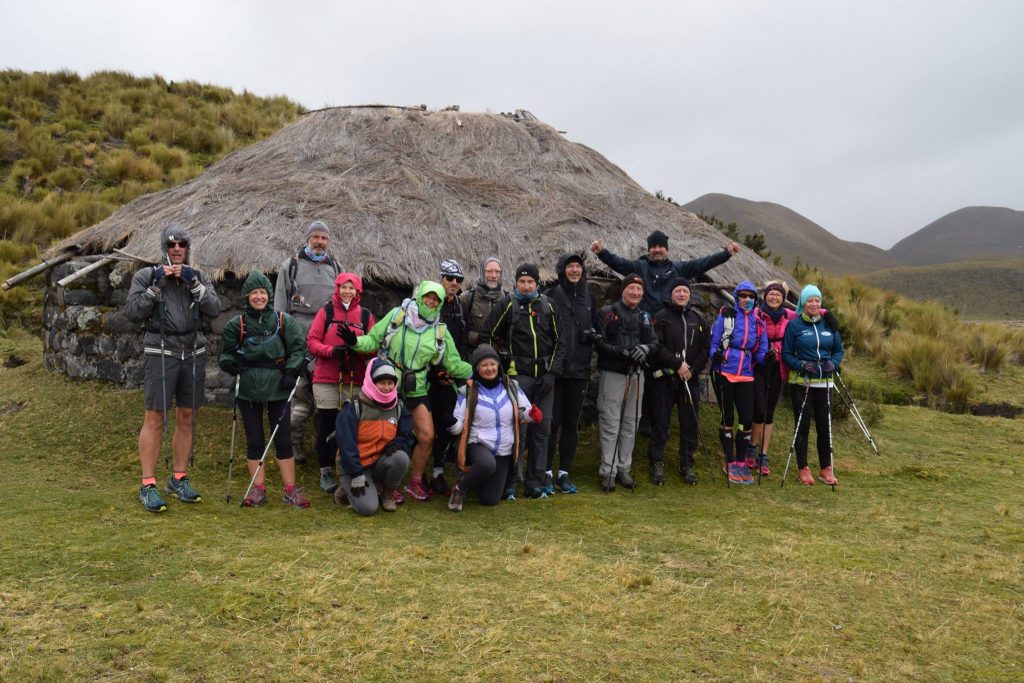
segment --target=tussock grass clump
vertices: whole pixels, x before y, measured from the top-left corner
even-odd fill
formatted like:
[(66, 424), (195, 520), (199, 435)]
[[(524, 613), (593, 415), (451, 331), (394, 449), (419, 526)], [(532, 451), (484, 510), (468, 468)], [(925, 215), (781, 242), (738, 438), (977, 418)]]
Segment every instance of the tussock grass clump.
[(144, 182), (157, 180), (163, 177), (163, 169), (149, 158), (141, 158), (126, 149), (110, 153), (100, 158), (97, 168), (97, 174), (100, 180), (110, 187), (129, 181), (139, 181)]
[(892, 333), (882, 353), (882, 360), (885, 366), (899, 376), (911, 381), (916, 390), (931, 394), (941, 389), (941, 379), (944, 373), (943, 367), (955, 362), (955, 354), (951, 354), (949, 346), (943, 341), (934, 337), (903, 330)]
[(862, 350), (873, 356), (877, 356), (884, 342), (885, 327), (878, 317), (878, 308), (872, 304), (858, 300), (846, 310), (845, 319), (849, 335), (849, 344), (851, 348)]
[(990, 324), (972, 325), (968, 334), (962, 338), (961, 345), (968, 359), (979, 366), (981, 372), (998, 372), (1005, 366), (1011, 355), (1013, 349), (1007, 342), (1007, 337), (1004, 328)]

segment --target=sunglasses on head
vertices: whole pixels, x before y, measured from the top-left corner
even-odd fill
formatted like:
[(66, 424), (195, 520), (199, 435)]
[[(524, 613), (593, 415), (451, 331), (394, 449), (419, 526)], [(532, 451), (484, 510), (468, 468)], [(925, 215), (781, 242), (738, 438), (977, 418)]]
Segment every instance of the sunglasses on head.
[(461, 283), (465, 280), (463, 276), (456, 276), (444, 275), (443, 278), (448, 281), (452, 282)]
[(190, 244), (188, 241), (181, 241), (169, 240), (166, 244), (167, 248), (174, 248), (178, 247), (183, 248), (189, 248)]

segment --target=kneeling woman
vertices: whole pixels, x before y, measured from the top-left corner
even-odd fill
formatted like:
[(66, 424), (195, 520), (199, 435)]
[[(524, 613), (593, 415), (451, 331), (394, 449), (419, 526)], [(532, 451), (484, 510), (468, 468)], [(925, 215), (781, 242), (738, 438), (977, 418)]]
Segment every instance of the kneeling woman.
[(520, 423), (539, 423), (542, 419), (541, 411), (530, 403), (516, 382), (503, 373), (497, 352), (489, 345), (481, 344), (472, 355), (473, 375), (458, 398), (454, 413), (455, 423), (450, 429), (452, 434), (461, 434), (458, 449), (458, 466), (463, 471), (451, 493), (448, 506), (451, 511), (461, 512), (465, 495), (471, 492), (475, 493), (483, 505), (494, 506), (500, 501), (506, 480), (518, 454), (521, 435)]
[(306, 508), (309, 502), (295, 483), (295, 467), (291, 442), (288, 398), (295, 385), (305, 357), (306, 345), (301, 328), (289, 314), (276, 312), (268, 305), (273, 298), (273, 288), (268, 278), (258, 272), (251, 272), (241, 288), (247, 302), (243, 314), (229, 321), (222, 332), (222, 351), (218, 358), (219, 368), (232, 375), (237, 375), (236, 398), (242, 418), (247, 445), (247, 462), (250, 475), (257, 475), (252, 489), (243, 501), (244, 506), (253, 507), (265, 504), (265, 468), (258, 467), (265, 445), (262, 412), (266, 411), (270, 425), (280, 425), (273, 441), (284, 487), (284, 502), (295, 507)]
[[(399, 486), (409, 466), (409, 452), (413, 445), (412, 418), (409, 412), (398, 399), (396, 369), (388, 360), (374, 359), (365, 373), (360, 391), (351, 399), (345, 402), (336, 420), (336, 437), (342, 474), (339, 488), (335, 492), (335, 501), (340, 502), (343, 494), (357, 513), (364, 516), (376, 514), (379, 505), (385, 511), (394, 513), (397, 505), (392, 494)], [(379, 496), (376, 486), (382, 486)]]

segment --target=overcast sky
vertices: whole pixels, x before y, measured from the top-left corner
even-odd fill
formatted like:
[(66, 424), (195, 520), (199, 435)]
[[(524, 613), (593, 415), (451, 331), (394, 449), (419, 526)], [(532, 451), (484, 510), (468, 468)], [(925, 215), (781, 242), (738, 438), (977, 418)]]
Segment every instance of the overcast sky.
[(307, 107), (363, 103), (459, 105), (465, 110), (509, 111), (521, 107), (610, 158), (651, 192), (661, 189), (682, 203), (712, 191), (787, 205), (843, 238), (886, 247), (949, 212), (973, 204), (1024, 209), (1024, 2), (1006, 1), (695, 1), (657, 2), (535, 1), (249, 2), (85, 2), (0, 0), (0, 67), (39, 71), (67, 68), (83, 74), (105, 68), (207, 82), (265, 95), (284, 94)]

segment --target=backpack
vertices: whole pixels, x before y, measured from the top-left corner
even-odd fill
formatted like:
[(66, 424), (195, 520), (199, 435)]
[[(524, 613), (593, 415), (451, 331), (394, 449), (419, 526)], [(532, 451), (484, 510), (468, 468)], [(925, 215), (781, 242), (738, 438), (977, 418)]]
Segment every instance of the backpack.
[[(297, 275), (299, 254), (297, 253), (292, 256), (289, 262), (288, 271), (288, 283), (289, 287), (286, 291), (286, 298), (289, 302), (295, 294), (295, 279)], [(328, 253), (324, 262), (330, 265), (334, 272), (336, 278), (340, 273), (340, 267)]]
[[(731, 307), (723, 307), (718, 311), (723, 320), (723, 331), (720, 343), (720, 347), (723, 352), (727, 350), (731, 339), (731, 335), (735, 327), (736, 310)], [(765, 330), (765, 324), (759, 313), (755, 316), (755, 329), (756, 339), (759, 340), (763, 331)]]
[[(333, 320), (333, 300), (324, 303), (323, 309), (325, 317), (324, 330), (324, 334), (326, 334), (331, 324), (339, 324)], [(360, 329), (365, 333), (369, 327), (369, 321), (371, 313), (367, 308), (361, 306)]]
[[(388, 330), (380, 347), (380, 353), (386, 355), (387, 351), (390, 347), (390, 343), (393, 337), (404, 322), (406, 314), (404, 309), (398, 308), (392, 316), (389, 322)], [(435, 365), (439, 364), (443, 358), (445, 351), (447, 328), (446, 323), (438, 322), (435, 327), (434, 344), (435, 342), (435, 352), (429, 364)], [(418, 372), (424, 368), (405, 368)]]
[[(283, 356), (276, 359), (273, 364), (265, 363), (248, 363), (245, 367), (254, 368), (265, 368), (282, 370), (287, 356)], [(277, 312), (277, 325), (274, 333), (268, 338), (280, 337), (287, 355), (287, 346), (283, 333), (283, 312)], [(244, 317), (244, 313), (238, 316), (239, 324), (239, 350), (243, 349), (247, 336), (245, 330)], [(266, 343), (267, 337), (260, 343)]]

